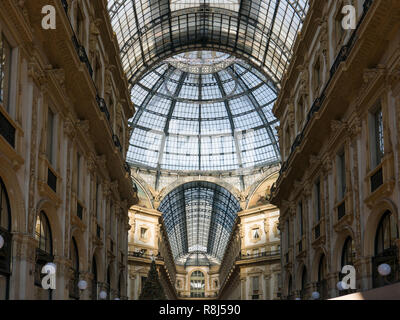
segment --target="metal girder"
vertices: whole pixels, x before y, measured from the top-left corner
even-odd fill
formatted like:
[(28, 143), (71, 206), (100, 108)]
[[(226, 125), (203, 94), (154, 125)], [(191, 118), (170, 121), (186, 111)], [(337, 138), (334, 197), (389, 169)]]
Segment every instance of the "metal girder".
[[(153, 65), (175, 52), (204, 49), (222, 50), (236, 55), (249, 62), (254, 64), (266, 73), (278, 84), (282, 76), (282, 69), (286, 68), (290, 59), (295, 39), (291, 35), (299, 32), (309, 7), (309, 0), (277, 0), (272, 20), (268, 16), (270, 12), (265, 13), (266, 7), (269, 11), (269, 4), (276, 3), (271, 0), (241, 0), (239, 4), (239, 11), (235, 11), (211, 6), (206, 12), (202, 6), (172, 12), (170, 3), (165, 0), (159, 1), (139, 0), (124, 1), (116, 0), (110, 1), (109, 10), (114, 28), (119, 38), (122, 60), (128, 62), (124, 64), (125, 71), (129, 74), (129, 80), (131, 84), (135, 84), (148, 66)], [(125, 6), (130, 8), (132, 3), (135, 18), (130, 16), (123, 12)], [(277, 65), (267, 59), (273, 56), (281, 56)], [(258, 37), (254, 37), (255, 33), (262, 35), (268, 34), (267, 41)], [(262, 6), (263, 10), (254, 10), (257, 5)], [(135, 62), (143, 60), (143, 66)], [(239, 35), (244, 33), (244, 38)], [(283, 14), (282, 18), (276, 19)], [(282, 13), (277, 12), (282, 9)], [(285, 24), (283, 28), (280, 24)]]
[[(167, 120), (164, 129), (164, 133), (162, 137), (161, 145), (160, 147), (158, 160), (156, 181), (155, 186), (155, 190), (158, 190), (161, 171), (161, 165), (164, 154), (164, 152), (166, 140), (169, 134), (169, 127), (171, 119), (175, 109), (176, 104), (176, 100), (173, 100), (169, 110), (169, 112), (167, 116)], [(174, 98), (178, 96), (182, 88), (184, 81), (184, 80), (187, 75), (187, 73), (182, 73), (180, 77), (180, 80), (174, 94)], [(166, 74), (169, 76), (170, 74), (171, 73)]]
[[(280, 151), (278, 145), (278, 141), (276, 141), (276, 138), (269, 124), (269, 122), (261, 108), (254, 96), (253, 92), (249, 92), (248, 98), (250, 99), (258, 114), (266, 126), (267, 132), (269, 136), (271, 141), (274, 142), (274, 147), (276, 155), (280, 158)], [(249, 89), (246, 83), (239, 77), (238, 80), (240, 84), (245, 90), (249, 90)], [(236, 74), (237, 74), (234, 68), (228, 67)]]
[[(167, 226), (167, 231), (172, 247), (175, 260), (190, 253), (198, 252), (199, 247), (206, 247), (206, 253), (221, 261), (223, 254), (222, 250), (226, 245), (229, 238), (225, 236), (232, 230), (237, 214), (240, 209), (240, 204), (232, 195), (229, 191), (217, 185), (207, 182), (197, 181), (185, 184), (178, 187), (169, 193), (160, 204), (160, 210), (163, 214), (163, 218)], [(203, 212), (209, 221), (200, 221)], [(191, 209), (187, 210), (187, 206), (195, 206)], [(189, 252), (189, 244), (191, 244), (191, 252)], [(176, 228), (177, 222), (179, 222), (179, 226)], [(188, 226), (189, 221), (193, 224)], [(224, 232), (217, 231), (222, 229)], [(188, 213), (190, 210), (190, 218)]]
[[(239, 165), (239, 168), (243, 169), (243, 162), (240, 150), (240, 145), (238, 140), (237, 137), (235, 125), (233, 120), (233, 116), (229, 105), (228, 100), (225, 99), (224, 104), (228, 115), (231, 128), (232, 134), (235, 144), (235, 149)], [(217, 72), (216, 74), (213, 75), (217, 82), (219, 88), (224, 97), (226, 97), (226, 93), (219, 76)], [(244, 191), (245, 187), (243, 175), (240, 175), (241, 186), (241, 190)]]

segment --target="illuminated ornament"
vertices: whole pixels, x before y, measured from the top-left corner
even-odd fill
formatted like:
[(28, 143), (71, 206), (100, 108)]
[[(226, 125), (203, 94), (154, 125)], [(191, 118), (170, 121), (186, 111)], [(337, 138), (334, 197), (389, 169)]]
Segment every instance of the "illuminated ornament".
[(101, 291), (99, 294), (100, 299), (105, 300), (107, 297), (107, 293), (105, 291)]
[(387, 276), (391, 273), (391, 269), (390, 265), (386, 264), (381, 264), (380, 266), (379, 264), (378, 271), (381, 276)]
[(56, 265), (54, 263), (50, 262), (45, 265), (45, 266), (48, 271), (48, 269), (52, 269), (56, 270)]
[(0, 249), (2, 249), (4, 245), (4, 239), (0, 234)]
[(314, 300), (318, 300), (320, 297), (320, 293), (318, 292), (313, 292), (312, 295), (312, 299)]
[(339, 291), (341, 291), (345, 290), (344, 283), (341, 281), (340, 280), (337, 284), (337, 287)]
[(82, 291), (87, 289), (87, 282), (84, 280), (80, 280), (78, 284), (79, 289), (82, 290)]

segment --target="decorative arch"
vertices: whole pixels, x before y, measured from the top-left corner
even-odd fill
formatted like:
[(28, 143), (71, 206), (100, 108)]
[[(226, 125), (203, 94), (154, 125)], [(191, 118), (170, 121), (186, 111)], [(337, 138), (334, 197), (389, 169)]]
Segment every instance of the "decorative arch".
[[(201, 298), (205, 296), (205, 291), (207, 280), (206, 274), (203, 270), (199, 269), (195, 269), (190, 272), (189, 276), (190, 296), (196, 298)], [(198, 288), (195, 287), (198, 286)]]
[(104, 282), (105, 280), (105, 276), (104, 278), (105, 273), (104, 266), (105, 265), (101, 247), (96, 247), (95, 246), (94, 251), (92, 258), (92, 264), (94, 260), (96, 261), (97, 273), (97, 278), (98, 282)]
[(154, 197), (148, 185), (144, 180), (144, 179), (140, 177), (141, 176), (133, 172), (131, 172), (131, 177), (133, 181), (143, 192), (149, 204), (151, 209), (154, 209), (154, 200), (153, 202)]
[(339, 233), (337, 238), (335, 242), (335, 246), (333, 252), (332, 266), (333, 270), (340, 271), (341, 269), (341, 262), (343, 247), (346, 241), (350, 236), (353, 240), (353, 241), (355, 245), (356, 237), (355, 239), (355, 234), (351, 227), (347, 226), (346, 226), (343, 231)]
[(71, 237), (71, 246), (72, 244), (72, 238), (74, 238), (75, 239), (78, 251), (79, 263), (79, 272), (85, 272), (88, 268), (87, 250), (86, 247), (82, 232), (79, 229), (75, 228), (72, 230)]
[[(35, 225), (39, 214), (43, 211), (45, 213), (51, 228), (52, 238), (53, 253), (56, 257), (56, 255), (62, 255), (63, 251), (64, 240), (62, 236), (63, 234), (59, 216), (57, 213), (57, 209), (54, 205), (50, 199), (45, 198), (41, 200), (37, 203), (36, 210), (37, 214), (36, 216), (34, 225)], [(33, 233), (36, 231), (33, 229)]]
[(234, 186), (216, 177), (206, 177), (200, 176), (202, 177), (180, 177), (175, 181), (163, 189), (162, 189), (157, 198), (157, 200), (161, 202), (167, 195), (175, 189), (187, 183), (199, 181), (197, 182), (208, 182), (219, 186), (227, 190), (239, 201), (241, 200), (241, 192)]
[(125, 289), (125, 274), (124, 270), (121, 270), (118, 277), (118, 287), (117, 285), (118, 298), (120, 298), (124, 296), (125, 292), (124, 287)]
[[(328, 261), (327, 251), (323, 247), (319, 247), (315, 252), (313, 260), (311, 272), (309, 278), (312, 282), (317, 282), (318, 280), (318, 276), (319, 266), (320, 260), (322, 256), (325, 256), (326, 261)], [(327, 270), (326, 270), (327, 272), (329, 271)]]
[(280, 165), (276, 166), (274, 166), (267, 169), (267, 171), (263, 173), (263, 174), (256, 182), (252, 184), (248, 191), (248, 197), (246, 203), (246, 209), (249, 209), (249, 205), (250, 205), (253, 198), (258, 190), (263, 184), (269, 180), (271, 180), (274, 176), (278, 177), (279, 172), (280, 168)]
[(307, 281), (309, 277), (308, 269), (305, 263), (303, 262), (302, 261), (297, 269), (297, 272), (295, 276), (295, 286), (293, 287), (298, 288), (299, 292), (300, 291), (302, 286), (302, 281), (303, 271), (306, 270), (307, 274)]
[(287, 294), (288, 297), (293, 295), (294, 290), (293, 281), (293, 277), (291, 273), (288, 273), (288, 279), (287, 286), (286, 290)]
[(5, 157), (0, 155), (0, 160), (1, 164), (0, 169), (0, 177), (2, 180), (6, 189), (9, 200), (11, 211), (12, 222), (11, 227), (11, 232), (26, 232), (27, 228), (27, 220), (25, 215), (25, 211), (24, 196), (20, 187), (19, 180), (13, 168)]
[(390, 211), (394, 216), (399, 226), (399, 218), (398, 207), (391, 199), (385, 198), (380, 201), (371, 209), (370, 214), (367, 220), (366, 227), (364, 233), (364, 243), (363, 247), (364, 249), (363, 256), (374, 256), (375, 250), (375, 237), (378, 225), (381, 219), (386, 211)]

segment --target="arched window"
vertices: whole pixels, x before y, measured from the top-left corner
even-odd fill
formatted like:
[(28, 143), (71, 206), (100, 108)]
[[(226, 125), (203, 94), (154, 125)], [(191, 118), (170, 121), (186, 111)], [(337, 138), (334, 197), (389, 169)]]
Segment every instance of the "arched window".
[(97, 294), (98, 280), (98, 276), (96, 259), (97, 258), (93, 257), (92, 264), (92, 272), (93, 276), (92, 287), (92, 300), (97, 300)]
[(390, 250), (396, 247), (395, 240), (399, 238), (399, 234), (397, 224), (394, 215), (388, 210), (383, 216), (378, 226), (375, 241), (375, 255), (381, 254), (388, 250)]
[(301, 286), (300, 297), (303, 301), (306, 297), (306, 293), (307, 277), (307, 270), (305, 266), (303, 268), (301, 282)]
[(111, 300), (111, 266), (108, 266), (107, 273), (107, 299)]
[[(342, 251), (341, 260), (341, 267), (339, 271), (339, 281), (343, 280), (344, 276), (346, 276), (346, 274), (341, 273), (342, 270), (344, 266), (354, 266), (354, 262), (355, 252), (353, 239), (349, 236), (345, 241)], [(340, 290), (339, 293), (341, 295), (345, 295), (350, 294), (354, 292), (354, 290), (350, 289), (346, 290)]]
[(11, 241), (12, 237), (11, 232), (11, 209), (9, 200), (6, 188), (1, 178), (0, 179), (0, 234), (4, 240), (3, 246), (0, 250), (0, 300), (9, 300), (9, 280), (11, 272), (10, 264), (11, 258)]
[(204, 298), (205, 296), (205, 277), (203, 272), (199, 271), (194, 271), (191, 275), (190, 285), (191, 289), (191, 297), (196, 298)]
[(78, 286), (79, 278), (79, 255), (77, 246), (75, 238), (73, 236), (70, 248), (70, 258), (72, 263), (71, 264), (71, 276), (69, 284), (69, 294), (70, 298), (75, 299), (79, 299), (79, 290)]
[(11, 210), (8, 196), (6, 188), (1, 178), (0, 179), (0, 229), (4, 232), (10, 232), (11, 230)]
[(122, 290), (123, 288), (122, 289), (124, 279), (123, 278), (123, 273), (121, 273), (119, 277), (118, 286), (118, 298), (120, 298), (120, 300), (123, 294)]
[(290, 274), (288, 284), (288, 300), (293, 300), (294, 296), (293, 298), (293, 290), (292, 277)]
[(354, 266), (354, 260), (355, 252), (354, 248), (353, 239), (350, 237), (348, 237), (345, 242), (342, 250), (341, 263), (341, 268), (345, 267), (343, 266), (349, 265)]
[[(373, 284), (374, 288), (380, 287), (389, 284), (391, 284), (400, 280), (400, 268), (398, 262), (398, 249), (394, 241), (399, 238), (398, 226), (394, 215), (390, 211), (386, 211), (381, 219), (377, 229), (375, 240), (375, 255), (372, 259), (373, 275)], [(378, 272), (378, 267), (382, 264), (387, 264), (391, 266), (391, 273), (386, 277), (382, 277)]]
[(318, 291), (320, 294), (321, 299), (326, 299), (328, 295), (327, 278), (327, 270), (326, 259), (325, 255), (322, 255), (319, 262), (318, 271), (318, 280), (317, 287)]
[(36, 226), (36, 230), (35, 236), (38, 241), (38, 249), (50, 255), (52, 255), (53, 251), (52, 244), (52, 236), (50, 224), (48, 219), (44, 211), (41, 211), (37, 219)]
[[(35, 285), (42, 288), (42, 277), (45, 275), (41, 273), (42, 268), (48, 263), (53, 262), (54, 259), (53, 254), (53, 249), (52, 234), (50, 224), (47, 216), (44, 211), (41, 211), (38, 216), (36, 222), (35, 233), (35, 237), (38, 242), (38, 246), (36, 250), (35, 276)], [(51, 301), (52, 295), (52, 290), (48, 290), (48, 297)]]

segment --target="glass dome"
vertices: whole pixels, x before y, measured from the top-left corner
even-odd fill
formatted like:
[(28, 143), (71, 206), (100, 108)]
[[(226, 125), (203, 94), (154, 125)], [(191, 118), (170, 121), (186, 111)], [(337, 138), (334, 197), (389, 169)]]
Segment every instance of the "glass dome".
[(232, 171), (272, 165), (280, 162), (277, 134), (275, 128), (279, 124), (271, 112), (277, 96), (277, 90), (273, 82), (245, 62), (224, 53), (208, 51), (196, 51), (177, 55), (164, 61), (149, 72), (132, 88), (132, 99), (137, 108), (135, 116), (130, 122), (132, 132), (127, 160), (130, 165), (139, 167), (164, 171)]

